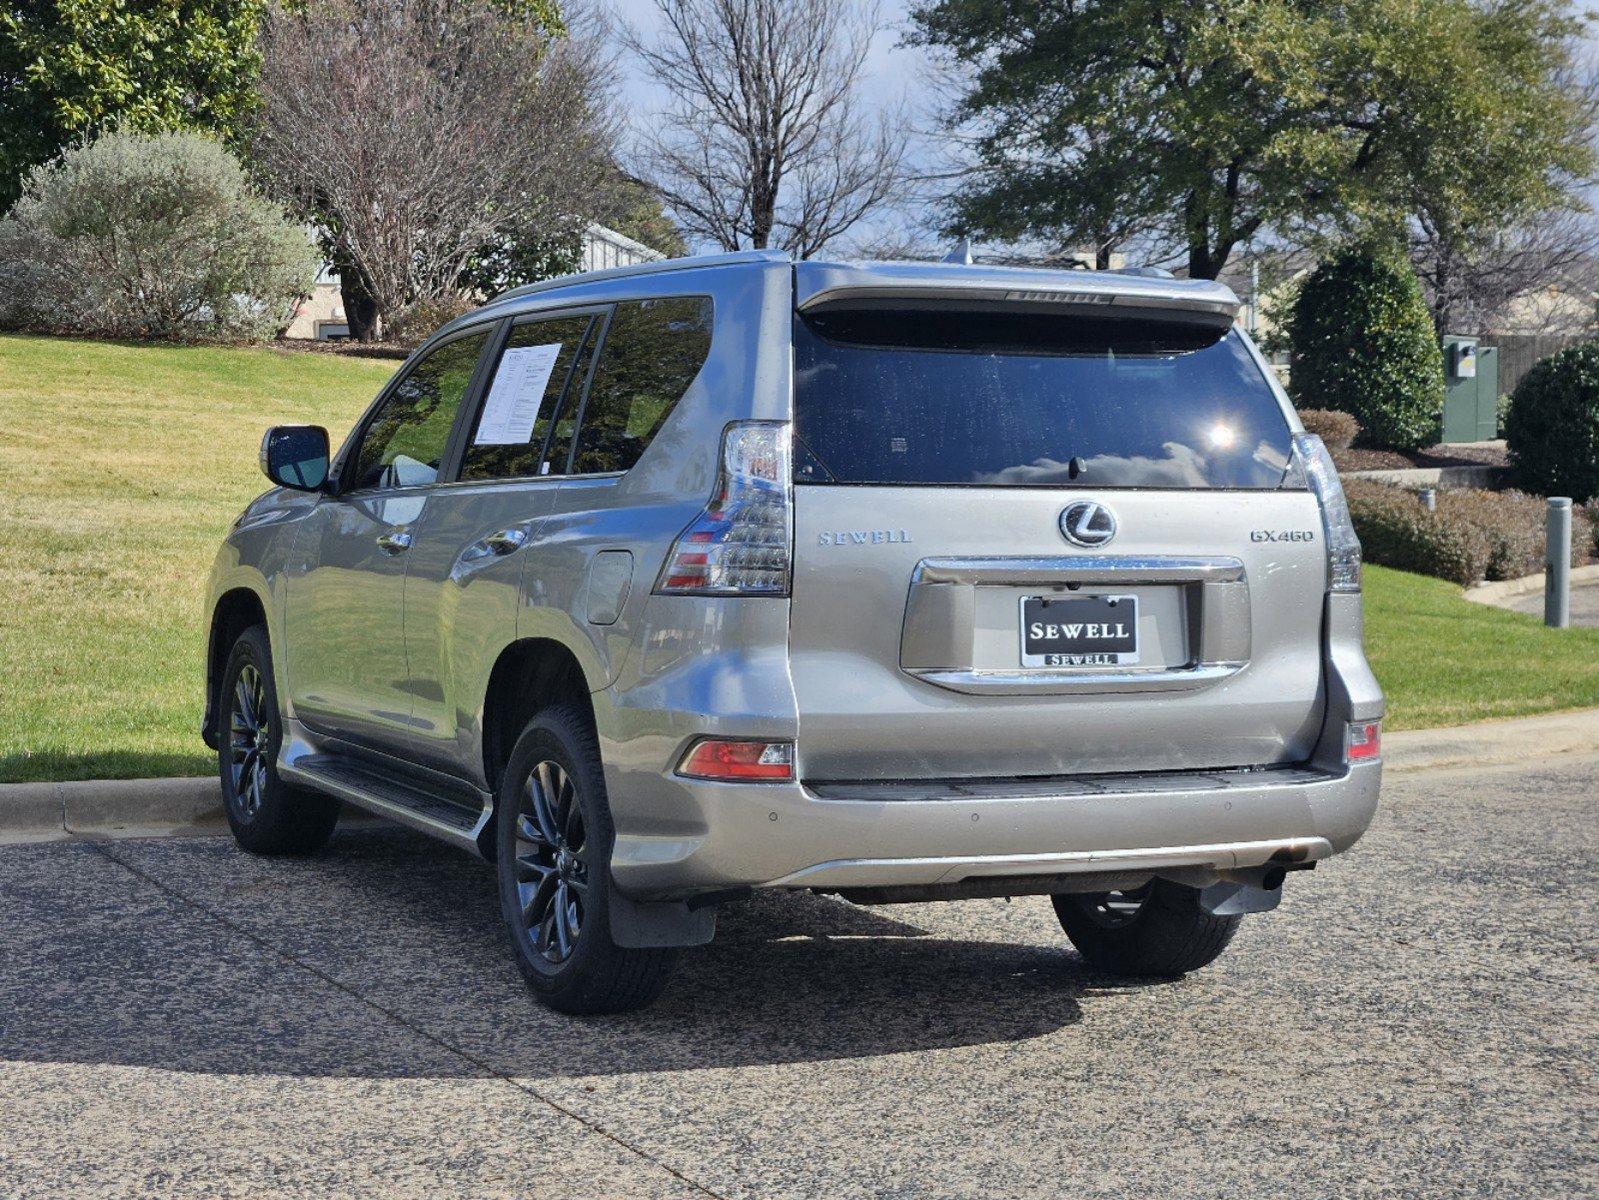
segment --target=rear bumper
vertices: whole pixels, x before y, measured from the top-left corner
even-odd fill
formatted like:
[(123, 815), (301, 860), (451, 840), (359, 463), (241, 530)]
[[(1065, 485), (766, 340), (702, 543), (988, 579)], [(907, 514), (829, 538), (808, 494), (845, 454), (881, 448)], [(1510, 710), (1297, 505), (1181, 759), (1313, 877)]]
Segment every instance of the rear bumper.
[(673, 777), (673, 810), (682, 818), (665, 827), (619, 830), (613, 857), (613, 875), (623, 891), (636, 896), (670, 896), (744, 887), (831, 888), (954, 883), (980, 877), (1132, 871), (1179, 872), (1185, 877), (1264, 864), (1276, 855), (1309, 862), (1348, 849), (1371, 821), (1380, 790), (1380, 762), (1334, 770), (1300, 767), (1003, 781), (765, 785), (704, 783)]

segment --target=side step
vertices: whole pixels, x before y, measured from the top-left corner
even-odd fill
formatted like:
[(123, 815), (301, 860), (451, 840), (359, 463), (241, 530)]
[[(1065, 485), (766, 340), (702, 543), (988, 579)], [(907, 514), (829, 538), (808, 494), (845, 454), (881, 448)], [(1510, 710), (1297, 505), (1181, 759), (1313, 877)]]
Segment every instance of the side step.
[(290, 764), (279, 763), (279, 774), (291, 782), (333, 795), (364, 810), (395, 821), (475, 852), (479, 833), (490, 817), (490, 803), (484, 798), (476, 805), (451, 798), (411, 781), (402, 780), (346, 757), (326, 753), (303, 756)]

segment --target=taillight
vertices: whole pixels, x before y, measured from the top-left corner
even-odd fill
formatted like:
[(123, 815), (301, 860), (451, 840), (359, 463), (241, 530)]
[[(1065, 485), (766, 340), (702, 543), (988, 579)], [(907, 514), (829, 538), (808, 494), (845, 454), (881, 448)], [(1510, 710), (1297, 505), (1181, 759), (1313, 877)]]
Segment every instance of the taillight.
[(654, 589), (658, 594), (787, 596), (790, 587), (792, 482), (789, 426), (785, 423), (749, 421), (731, 423), (724, 432), (720, 472), (714, 497), (672, 546)]
[(1309, 485), (1319, 503), (1327, 546), (1329, 564), (1328, 587), (1329, 592), (1359, 592), (1361, 587), (1361, 547), (1353, 526), (1345, 496), (1333, 462), (1320, 437), (1314, 434), (1303, 433), (1293, 436), (1294, 448)]
[(1346, 725), (1345, 753), (1345, 761), (1349, 763), (1374, 760), (1380, 757), (1381, 735), (1381, 721), (1373, 722), (1354, 722)]
[(724, 781), (787, 781), (793, 778), (793, 743), (708, 738), (695, 742), (678, 766), (678, 774), (695, 778)]

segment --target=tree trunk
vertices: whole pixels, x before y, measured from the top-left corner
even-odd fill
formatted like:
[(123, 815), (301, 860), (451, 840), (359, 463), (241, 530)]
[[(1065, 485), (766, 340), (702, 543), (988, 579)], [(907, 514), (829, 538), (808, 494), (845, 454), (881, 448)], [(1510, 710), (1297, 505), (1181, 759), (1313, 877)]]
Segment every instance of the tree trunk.
[(378, 337), (379, 309), (358, 266), (346, 255), (335, 252), (332, 262), (340, 277), (342, 301), (351, 339), (360, 342), (373, 342)]

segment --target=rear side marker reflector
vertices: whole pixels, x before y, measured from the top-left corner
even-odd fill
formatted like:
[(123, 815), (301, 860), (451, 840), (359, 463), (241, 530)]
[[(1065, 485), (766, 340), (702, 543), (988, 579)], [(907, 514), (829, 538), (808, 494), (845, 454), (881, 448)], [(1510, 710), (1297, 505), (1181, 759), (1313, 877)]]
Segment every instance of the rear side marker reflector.
[(690, 748), (677, 769), (680, 775), (694, 778), (723, 781), (788, 781), (793, 779), (793, 744), (784, 742), (750, 741), (718, 739), (702, 739)]
[(1346, 732), (1345, 762), (1371, 761), (1380, 758), (1381, 730), (1381, 722), (1359, 722), (1347, 724)]

